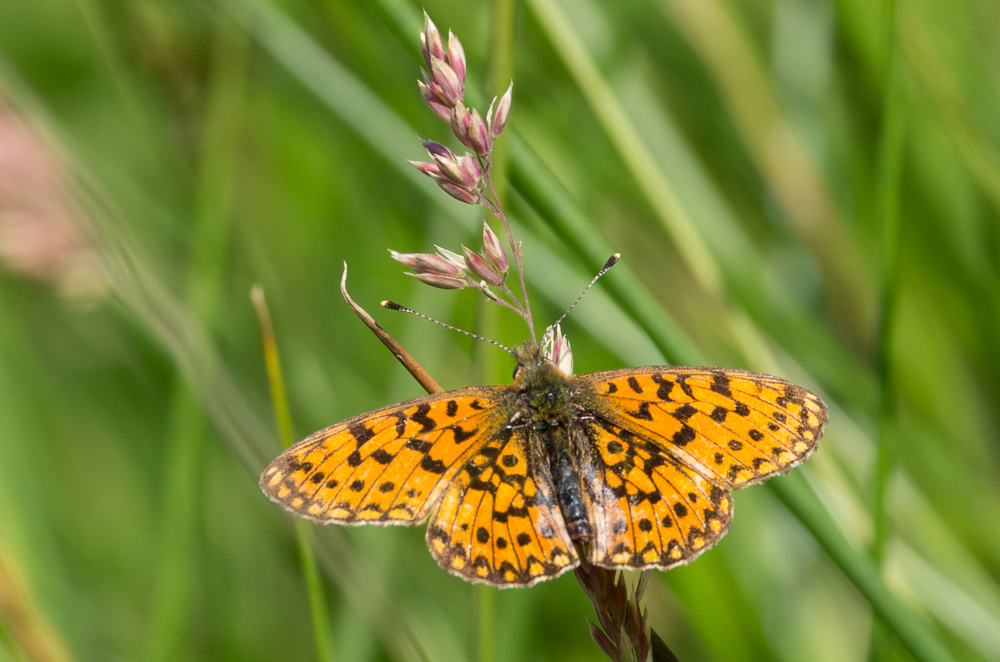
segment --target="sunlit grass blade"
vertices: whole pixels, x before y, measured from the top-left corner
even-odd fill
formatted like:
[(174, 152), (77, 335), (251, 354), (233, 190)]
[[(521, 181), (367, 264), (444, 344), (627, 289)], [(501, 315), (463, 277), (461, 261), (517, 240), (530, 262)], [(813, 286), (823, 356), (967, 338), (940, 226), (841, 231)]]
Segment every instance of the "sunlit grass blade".
[[(275, 414), (282, 446), (287, 449), (294, 443), (291, 419), (273, 326), (263, 289), (258, 285), (251, 290), (251, 298), (261, 330), (262, 346)], [(313, 549), (312, 524), (297, 517), (294, 522), (303, 576), (309, 598), (318, 659), (322, 662), (333, 660), (329, 631), (329, 614)]]
[(722, 297), (722, 275), (717, 263), (695, 227), (688, 213), (681, 204), (673, 186), (665, 179), (619, 101), (600, 73), (579, 37), (571, 27), (556, 3), (551, 0), (529, 0), (528, 4), (556, 47), (594, 111), (600, 118), (604, 129), (615, 144), (620, 155), (672, 238), (687, 267), (707, 294), (714, 297)]
[(825, 291), (835, 298), (839, 318), (851, 321), (854, 338), (863, 337), (870, 316), (868, 286), (859, 253), (843, 223), (842, 214), (818, 164), (778, 100), (777, 82), (763, 67), (764, 56), (758, 53), (748, 38), (746, 26), (740, 24), (738, 8), (727, 8), (726, 3), (715, 0), (660, 0), (659, 4), (674, 20), (700, 57), (725, 102), (728, 113), (739, 132), (748, 153), (791, 226), (815, 257), (825, 280)]

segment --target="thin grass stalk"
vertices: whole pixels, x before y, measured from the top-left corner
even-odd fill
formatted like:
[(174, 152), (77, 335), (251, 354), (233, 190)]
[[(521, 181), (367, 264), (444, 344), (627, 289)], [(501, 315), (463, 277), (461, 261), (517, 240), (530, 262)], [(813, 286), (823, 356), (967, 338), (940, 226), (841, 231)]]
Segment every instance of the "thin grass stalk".
[(54, 628), (48, 616), (42, 609), (19, 560), (6, 540), (0, 539), (0, 646), (8, 652), (10, 659), (24, 659), (33, 662), (73, 662), (74, 658), (61, 636)]
[[(329, 614), (321, 579), (313, 549), (312, 524), (300, 518), (293, 518), (303, 576), (309, 600), (318, 660), (322, 662), (328, 662), (333, 660), (329, 631)], [(291, 419), (273, 326), (263, 289), (257, 284), (251, 291), (251, 299), (260, 325), (263, 352), (279, 434), (283, 448), (288, 449), (294, 442)]]
[[(219, 312), (232, 201), (233, 174), (241, 125), (240, 116), (246, 76), (246, 40), (227, 18), (219, 15), (216, 26), (214, 62), (204, 125), (196, 194), (196, 222), (186, 294), (186, 299), (194, 313), (209, 329), (215, 326)], [(168, 450), (161, 555), (154, 593), (149, 655), (152, 660), (175, 659), (182, 654), (190, 623), (190, 610), (197, 571), (197, 505), (202, 479), (202, 458), (208, 426), (196, 397), (178, 375), (174, 389)]]
[(724, 299), (722, 272), (680, 200), (672, 184), (666, 179), (622, 105), (602, 75), (578, 34), (573, 29), (566, 16), (554, 0), (527, 0), (527, 4), (546, 33), (598, 117), (604, 130), (615, 146), (633, 178), (653, 208), (658, 218), (671, 237), (682, 260), (706, 294), (720, 300)]
[[(880, 389), (880, 405), (871, 504), (874, 535), (871, 553), (877, 567), (882, 567), (887, 544), (891, 534), (891, 522), (886, 507), (886, 497), (895, 464), (894, 425), (896, 414), (896, 380), (892, 357), (895, 324), (900, 285), (899, 222), (900, 185), (904, 138), (901, 70), (902, 64), (898, 49), (898, 18), (900, 10), (896, 0), (888, 0), (886, 7), (886, 68), (881, 137), (879, 147), (878, 190), (878, 211), (882, 233), (882, 250), (880, 312), (877, 343), (876, 372)], [(892, 654), (891, 643), (880, 620), (873, 619), (869, 658), (873, 660), (888, 660)]]
[(889, 0), (886, 10), (892, 14), (888, 50), (889, 60), (879, 150), (878, 211), (882, 230), (880, 320), (877, 345), (876, 372), (881, 391), (881, 400), (872, 510), (874, 529), (873, 558), (881, 564), (889, 534), (889, 524), (885, 508), (886, 490), (894, 462), (891, 433), (892, 421), (895, 412), (893, 387), (895, 378), (891, 358), (894, 324), (899, 293), (899, 214), (900, 186), (903, 144), (903, 115), (900, 62), (896, 48), (895, 27), (896, 1)]

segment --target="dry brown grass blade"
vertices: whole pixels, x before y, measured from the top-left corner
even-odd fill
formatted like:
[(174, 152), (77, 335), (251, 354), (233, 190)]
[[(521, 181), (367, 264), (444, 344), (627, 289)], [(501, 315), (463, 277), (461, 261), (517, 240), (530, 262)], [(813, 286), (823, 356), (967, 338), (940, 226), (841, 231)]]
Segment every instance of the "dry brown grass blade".
[(341, 293), (347, 303), (358, 316), (383, 343), (428, 393), (440, 393), (445, 391), (400, 344), (396, 341), (361, 307), (351, 298), (347, 291), (346, 285), (347, 273), (347, 264), (345, 260), (341, 284)]

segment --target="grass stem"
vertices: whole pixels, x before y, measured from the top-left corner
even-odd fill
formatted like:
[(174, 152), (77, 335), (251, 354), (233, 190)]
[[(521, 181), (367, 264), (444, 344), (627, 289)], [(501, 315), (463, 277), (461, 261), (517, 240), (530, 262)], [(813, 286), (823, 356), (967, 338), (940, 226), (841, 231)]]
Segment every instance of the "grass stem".
[[(313, 549), (312, 523), (296, 517), (294, 522), (301, 564), (312, 616), (317, 653), (317, 659), (321, 662), (327, 662), (332, 660), (329, 632), (329, 616), (321, 579)], [(292, 444), (294, 439), (286, 394), (272, 322), (263, 289), (258, 284), (251, 290), (251, 298), (260, 326), (263, 351), (276, 419), (282, 444), (287, 450)]]

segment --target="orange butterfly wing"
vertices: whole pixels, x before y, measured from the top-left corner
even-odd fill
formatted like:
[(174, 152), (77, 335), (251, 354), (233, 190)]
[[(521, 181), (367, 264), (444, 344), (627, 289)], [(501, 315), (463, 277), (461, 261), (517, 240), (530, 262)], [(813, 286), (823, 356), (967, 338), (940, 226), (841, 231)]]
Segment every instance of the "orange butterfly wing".
[(468, 580), (488, 583), (500, 587), (525, 586), (556, 576), (578, 564), (578, 558), (555, 499), (547, 464), (543, 462), (526, 428), (504, 428), (498, 432), (460, 472), (443, 496), (440, 506), (432, 517), (427, 530), (428, 545), (442, 567)]
[(464, 388), (453, 392), (425, 396), (355, 417), (315, 433), (287, 450), (266, 468), (259, 485), (270, 498), (296, 514), (321, 522), (335, 521), (346, 524), (413, 524), (425, 519), (445, 488), (502, 423), (494, 406), (498, 388)]
[(596, 475), (588, 515), (595, 530), (590, 561), (603, 567), (666, 568), (687, 562), (717, 542), (727, 530), (732, 517), (732, 501), (727, 491), (684, 465), (659, 446), (605, 420), (597, 419), (582, 427), (596, 453), (582, 473)]
[(259, 485), (270, 498), (295, 513), (322, 523), (363, 524), (415, 524), (432, 515), (427, 532), (428, 547), (443, 568), (466, 579), (501, 586), (525, 586), (555, 576), (579, 562), (555, 501), (546, 468), (538, 465), (538, 454), (529, 451), (527, 434), (508, 429), (496, 401), (502, 387), (484, 387), (426, 396), (355, 417), (316, 433), (288, 449), (264, 471)]
[(578, 378), (596, 391), (598, 404), (594, 413), (663, 447), (680, 462), (724, 488), (736, 488), (762, 481), (773, 475), (783, 473), (802, 462), (815, 449), (827, 419), (827, 409), (820, 398), (802, 387), (776, 377), (742, 370), (707, 368), (667, 368), (650, 367), (585, 374)]
[(591, 394), (587, 405), (591, 419), (583, 428), (598, 452), (594, 471), (604, 477), (605, 496), (590, 507), (602, 514), (596, 520), (592, 561), (602, 566), (665, 567), (688, 562), (722, 537), (732, 517), (732, 500), (727, 491), (767, 479), (799, 464), (815, 449), (827, 419), (827, 410), (820, 397), (790, 382), (763, 374), (731, 369), (647, 367), (585, 374), (574, 381)]

